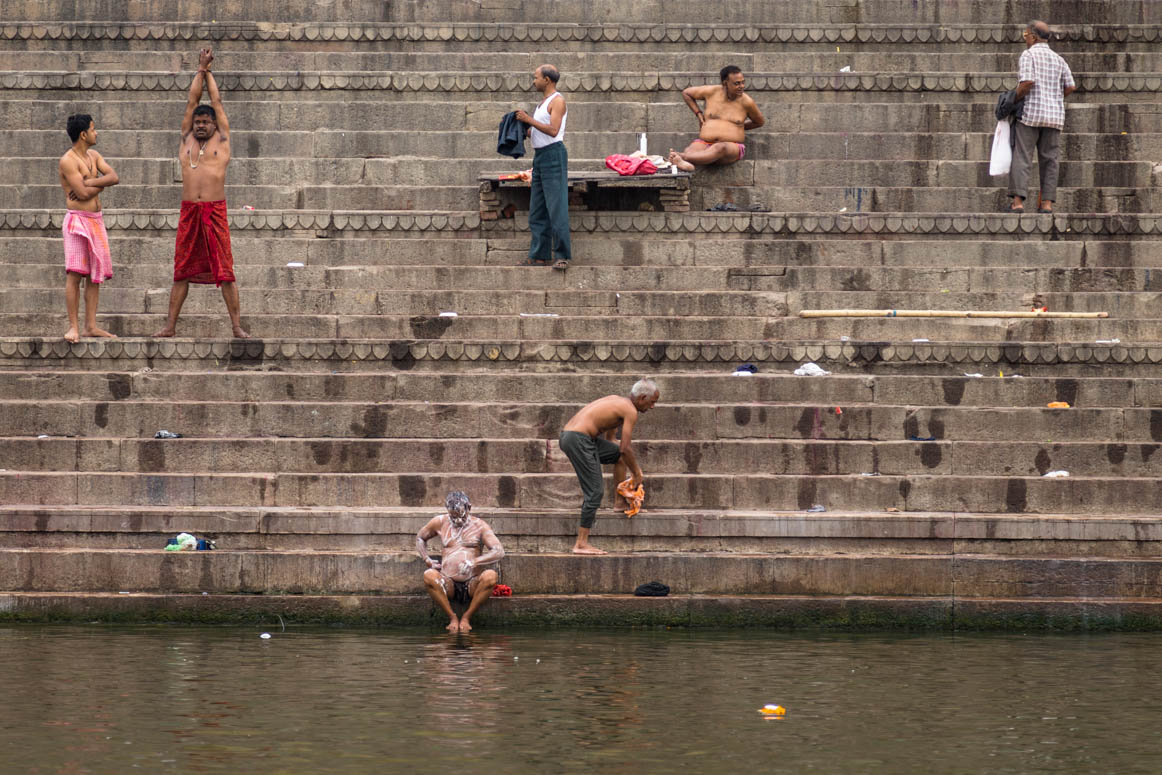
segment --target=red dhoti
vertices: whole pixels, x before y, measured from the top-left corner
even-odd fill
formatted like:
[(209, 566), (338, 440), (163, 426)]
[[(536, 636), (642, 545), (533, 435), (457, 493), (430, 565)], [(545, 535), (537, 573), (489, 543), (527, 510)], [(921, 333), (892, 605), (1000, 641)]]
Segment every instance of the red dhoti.
[(223, 282), (235, 282), (226, 204), (225, 200), (210, 202), (182, 201), (176, 240), (174, 263), (174, 282), (185, 281), (202, 284), (213, 283), (220, 286)]

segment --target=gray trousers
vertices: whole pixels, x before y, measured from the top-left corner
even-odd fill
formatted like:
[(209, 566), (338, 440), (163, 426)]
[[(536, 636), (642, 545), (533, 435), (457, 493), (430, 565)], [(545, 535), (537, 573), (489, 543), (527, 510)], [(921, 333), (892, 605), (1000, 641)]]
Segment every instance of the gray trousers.
[(570, 460), (578, 477), (584, 498), (581, 510), (580, 527), (591, 528), (595, 521), (596, 513), (603, 499), (604, 489), (602, 465), (616, 463), (620, 458), (620, 445), (601, 437), (596, 438), (576, 431), (562, 431), (559, 440), (560, 448)]
[(1037, 152), (1040, 177), (1040, 196), (1042, 201), (1056, 201), (1056, 192), (1059, 168), (1060, 140), (1061, 130), (1045, 127), (1030, 127), (1018, 121), (1013, 124), (1014, 147), (1009, 180), (1009, 196), (1019, 196), (1023, 199), (1027, 198), (1028, 181), (1034, 147)]

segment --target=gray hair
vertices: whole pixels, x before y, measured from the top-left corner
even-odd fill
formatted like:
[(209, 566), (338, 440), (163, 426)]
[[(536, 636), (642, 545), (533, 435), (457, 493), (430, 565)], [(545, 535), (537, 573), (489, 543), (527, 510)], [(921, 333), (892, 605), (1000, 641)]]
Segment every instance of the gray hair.
[(655, 382), (651, 379), (647, 378), (643, 378), (634, 383), (629, 394), (633, 398), (639, 398), (650, 397), (659, 391)]
[(1049, 41), (1051, 33), (1049, 26), (1046, 22), (1039, 20), (1034, 20), (1029, 22), (1028, 27), (1039, 40)]
[(545, 64), (538, 68), (541, 72), (542, 76), (550, 80), (552, 83), (557, 84), (560, 78), (560, 73), (553, 65)]

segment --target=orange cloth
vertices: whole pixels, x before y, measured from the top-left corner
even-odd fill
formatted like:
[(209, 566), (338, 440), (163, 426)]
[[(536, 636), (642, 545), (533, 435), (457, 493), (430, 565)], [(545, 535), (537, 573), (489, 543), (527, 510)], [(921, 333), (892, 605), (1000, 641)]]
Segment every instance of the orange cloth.
[(620, 483), (617, 487), (617, 492), (629, 502), (630, 506), (625, 512), (627, 517), (633, 517), (640, 511), (644, 498), (644, 484), (639, 484), (635, 491), (631, 487), (632, 477)]

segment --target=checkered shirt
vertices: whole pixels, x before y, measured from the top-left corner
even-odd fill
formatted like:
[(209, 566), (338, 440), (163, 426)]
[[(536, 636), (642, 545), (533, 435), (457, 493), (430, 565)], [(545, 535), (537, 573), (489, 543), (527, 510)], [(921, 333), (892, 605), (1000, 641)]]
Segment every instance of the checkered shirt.
[(1063, 128), (1065, 115), (1063, 90), (1075, 86), (1071, 70), (1063, 58), (1049, 48), (1048, 43), (1038, 42), (1021, 54), (1018, 65), (1018, 80), (1035, 82), (1025, 99), (1023, 112), (1020, 122), (1033, 127)]

